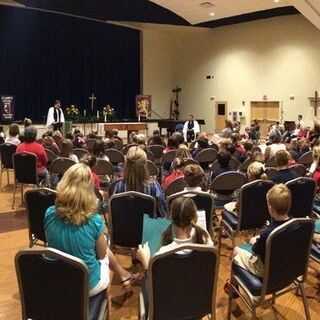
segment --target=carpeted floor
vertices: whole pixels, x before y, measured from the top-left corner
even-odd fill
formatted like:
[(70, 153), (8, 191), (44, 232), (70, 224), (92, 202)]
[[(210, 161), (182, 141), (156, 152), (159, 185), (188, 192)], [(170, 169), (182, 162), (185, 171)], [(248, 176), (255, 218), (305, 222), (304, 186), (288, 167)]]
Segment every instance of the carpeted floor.
[(27, 221), (27, 217), (24, 209), (20, 211), (14, 212), (5, 212), (0, 214), (0, 233), (14, 231), (28, 228)]

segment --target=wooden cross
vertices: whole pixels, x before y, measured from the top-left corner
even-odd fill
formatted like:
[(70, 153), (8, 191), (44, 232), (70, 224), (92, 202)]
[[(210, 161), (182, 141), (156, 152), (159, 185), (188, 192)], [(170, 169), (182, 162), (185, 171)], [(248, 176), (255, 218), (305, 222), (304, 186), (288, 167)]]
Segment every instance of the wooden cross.
[(89, 98), (90, 101), (91, 99), (91, 109), (93, 113), (94, 101), (98, 98), (95, 97), (93, 93), (92, 94)]
[(315, 93), (314, 97), (309, 97), (310, 102), (311, 104), (314, 108), (314, 113), (316, 117), (317, 115), (317, 110), (320, 104), (320, 100), (319, 96), (318, 91), (315, 91)]
[(172, 90), (173, 94), (174, 92), (176, 96), (176, 100), (179, 105), (179, 93), (182, 89), (177, 86), (176, 88)]

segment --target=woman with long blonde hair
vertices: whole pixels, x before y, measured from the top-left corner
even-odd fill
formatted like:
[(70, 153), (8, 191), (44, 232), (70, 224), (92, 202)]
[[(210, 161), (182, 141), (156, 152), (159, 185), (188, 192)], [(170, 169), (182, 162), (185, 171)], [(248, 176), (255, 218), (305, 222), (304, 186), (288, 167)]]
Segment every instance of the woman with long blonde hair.
[(89, 296), (93, 296), (106, 289), (109, 283), (109, 268), (118, 274), (122, 280), (121, 282), (124, 288), (128, 287), (136, 277), (121, 267), (107, 246), (105, 236), (107, 232), (104, 222), (100, 215), (96, 213), (98, 201), (95, 195), (94, 190), (92, 177), (90, 169), (85, 164), (75, 164), (67, 170), (57, 187), (57, 195), (55, 205), (48, 208), (45, 215), (45, 229), (48, 245), (52, 247), (72, 255), (83, 260), (87, 264), (89, 271)]
[(126, 155), (124, 173), (123, 179), (118, 182), (115, 187), (115, 193), (119, 193), (129, 191), (134, 191), (139, 192), (150, 195), (156, 198), (158, 202), (157, 211), (160, 216), (164, 216), (165, 212), (165, 197), (162, 189), (160, 185), (157, 181), (150, 179), (147, 167), (147, 156), (145, 152), (141, 147), (137, 146), (132, 146), (128, 151)]

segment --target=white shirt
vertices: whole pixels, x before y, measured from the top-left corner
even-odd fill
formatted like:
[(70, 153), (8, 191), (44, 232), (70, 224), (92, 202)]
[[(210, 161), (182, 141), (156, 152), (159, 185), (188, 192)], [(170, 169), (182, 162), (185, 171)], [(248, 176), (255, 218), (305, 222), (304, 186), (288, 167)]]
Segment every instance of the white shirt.
[[(50, 107), (48, 111), (47, 118), (47, 127), (48, 129), (52, 129), (53, 128), (52, 124), (56, 122), (55, 120), (54, 113), (56, 109), (57, 108), (51, 107)], [(65, 122), (65, 119), (64, 114), (62, 109), (60, 107), (61, 112), (60, 121), (57, 122)]]
[[(200, 128), (199, 123), (195, 120), (193, 120), (194, 125), (193, 128), (194, 134), (196, 138), (197, 133), (201, 132), (200, 131)], [(189, 121), (184, 122), (183, 133), (185, 141), (187, 141), (187, 137), (188, 125)]]

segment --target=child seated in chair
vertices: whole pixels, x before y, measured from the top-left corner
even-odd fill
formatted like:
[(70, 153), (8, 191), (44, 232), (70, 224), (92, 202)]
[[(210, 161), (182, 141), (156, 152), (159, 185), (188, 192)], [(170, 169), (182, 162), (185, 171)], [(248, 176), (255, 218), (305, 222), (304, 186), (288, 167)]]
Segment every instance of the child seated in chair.
[[(251, 238), (250, 243), (252, 246), (252, 253), (239, 247), (235, 247), (233, 254), (233, 260), (236, 264), (259, 277), (263, 277), (266, 248), (266, 242), (268, 237), (272, 231), (290, 219), (288, 215), (291, 205), (291, 191), (283, 184), (279, 184), (272, 187), (267, 194), (267, 202), (269, 213), (272, 219), (270, 224), (266, 228), (262, 229), (259, 236)], [(227, 282), (225, 286), (225, 291), (229, 291), (229, 283)]]

